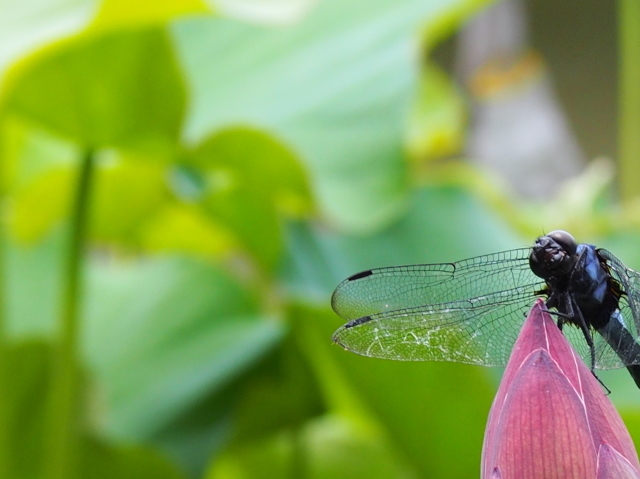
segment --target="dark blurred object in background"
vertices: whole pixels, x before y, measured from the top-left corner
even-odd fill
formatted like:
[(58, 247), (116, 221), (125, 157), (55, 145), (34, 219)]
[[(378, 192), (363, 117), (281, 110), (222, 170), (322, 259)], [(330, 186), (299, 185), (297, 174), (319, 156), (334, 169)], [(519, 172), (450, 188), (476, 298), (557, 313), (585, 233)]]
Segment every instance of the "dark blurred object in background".
[(466, 153), (470, 160), (490, 169), (504, 178), (520, 197), (544, 198), (554, 194), (563, 182), (579, 173), (584, 162), (583, 156), (554, 92), (554, 88), (542, 55), (530, 45), (525, 4), (520, 0), (509, 0), (495, 5), (473, 18), (458, 36), (457, 68), (459, 77), (470, 93), (472, 100), (471, 122), (467, 140)]

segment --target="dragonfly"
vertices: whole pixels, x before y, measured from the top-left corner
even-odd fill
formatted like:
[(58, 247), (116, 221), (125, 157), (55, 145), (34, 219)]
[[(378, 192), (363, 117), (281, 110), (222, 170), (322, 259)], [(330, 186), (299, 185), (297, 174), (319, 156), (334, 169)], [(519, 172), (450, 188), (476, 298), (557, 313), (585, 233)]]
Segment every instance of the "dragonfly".
[(578, 244), (569, 232), (557, 230), (537, 238), (533, 246), (480, 256), (451, 263), (409, 265), (371, 269), (352, 275), (338, 285), (331, 298), (332, 309), (347, 322), (334, 333), (332, 340), (347, 350), (369, 357), (411, 361), (450, 361), (483, 366), (505, 366), (527, 313), (538, 296), (544, 298), (546, 307), (557, 317), (557, 324), (594, 373), (594, 369), (612, 369), (626, 367), (640, 389), (640, 273), (627, 267), (609, 251), (589, 244)]

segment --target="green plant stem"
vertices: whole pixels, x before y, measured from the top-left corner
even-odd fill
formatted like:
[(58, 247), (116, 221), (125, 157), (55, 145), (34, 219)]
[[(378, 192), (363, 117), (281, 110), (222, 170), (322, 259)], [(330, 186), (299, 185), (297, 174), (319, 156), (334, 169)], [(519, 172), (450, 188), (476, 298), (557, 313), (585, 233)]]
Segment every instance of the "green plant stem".
[(306, 451), (303, 433), (300, 426), (294, 426), (291, 431), (292, 449), (291, 472), (291, 479), (305, 479), (307, 476), (305, 451)]
[(50, 427), (47, 440), (48, 452), (45, 467), (48, 472), (46, 476), (51, 479), (69, 479), (74, 477), (77, 456), (76, 452), (79, 440), (79, 415), (76, 409), (79, 393), (79, 361), (78, 349), (80, 297), (80, 284), (85, 246), (90, 189), (94, 166), (94, 152), (89, 150), (85, 154), (81, 164), (70, 223), (70, 235), (69, 248), (66, 259), (66, 275), (63, 290), (61, 309), (61, 320), (57, 348), (57, 354), (51, 392)]
[(618, 4), (619, 42), (619, 96), (618, 100), (619, 116), (619, 171), (621, 199), (628, 200), (640, 194), (640, 130), (640, 0), (620, 0)]

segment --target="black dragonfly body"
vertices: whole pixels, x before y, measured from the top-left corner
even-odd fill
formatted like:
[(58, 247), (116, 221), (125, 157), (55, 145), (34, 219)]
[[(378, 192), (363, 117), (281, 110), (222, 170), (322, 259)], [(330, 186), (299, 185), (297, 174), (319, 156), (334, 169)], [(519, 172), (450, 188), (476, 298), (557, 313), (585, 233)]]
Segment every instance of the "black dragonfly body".
[[(350, 321), (334, 333), (333, 340), (348, 350), (367, 356), (400, 360), (452, 361), (487, 366), (505, 366), (527, 311), (538, 297), (545, 297), (547, 308), (556, 312), (557, 324), (591, 368), (608, 369), (626, 367), (640, 388), (640, 346), (637, 341), (640, 331), (640, 273), (630, 269), (608, 251), (586, 244), (577, 244), (569, 233), (558, 230), (538, 238), (532, 248), (523, 248), (473, 258), (454, 263), (416, 265), (372, 269), (350, 276), (338, 286), (332, 296), (332, 307), (338, 315)], [(575, 327), (563, 328), (567, 324)]]

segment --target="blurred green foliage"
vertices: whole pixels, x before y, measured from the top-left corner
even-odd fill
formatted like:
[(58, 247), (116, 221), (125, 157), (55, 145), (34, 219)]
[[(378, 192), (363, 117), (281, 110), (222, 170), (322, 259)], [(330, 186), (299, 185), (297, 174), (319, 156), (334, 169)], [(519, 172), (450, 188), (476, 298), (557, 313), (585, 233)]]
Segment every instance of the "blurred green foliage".
[[(486, 178), (462, 163), (438, 165), (429, 160), (459, 153), (464, 136), (465, 103), (445, 72), (424, 57), (488, 1), (466, 0), (375, 0), (362, 4), (329, 0), (313, 4), (299, 0), (263, 8), (234, 9), (231, 1), (214, 8), (205, 1), (124, 2), (120, 0), (52, 0), (48, 14), (29, 0), (5, 5), (0, 21), (8, 48), (0, 57), (0, 144), (3, 245), (1, 257), (0, 383), (5, 391), (0, 402), (0, 477), (44, 477), (49, 420), (57, 413), (48, 406), (49, 391), (55, 382), (63, 290), (68, 281), (69, 240), (81, 160), (91, 150), (95, 164), (90, 189), (87, 236), (82, 242), (81, 286), (72, 300), (81, 308), (74, 374), (81, 387), (75, 402), (70, 460), (58, 477), (81, 478), (354, 478), (466, 478), (478, 475), (483, 430), (497, 378), (490, 371), (462, 365), (386, 362), (353, 356), (330, 344), (331, 334), (342, 321), (329, 309), (329, 296), (338, 282), (354, 272), (375, 266), (446, 261), (527, 244), (540, 228), (561, 227), (620, 246), (616, 252), (633, 264), (634, 225), (638, 207), (631, 203), (612, 209), (606, 165), (587, 173), (576, 185), (593, 193), (562, 204), (515, 205)], [(245, 11), (246, 18), (230, 18), (230, 12)]]

